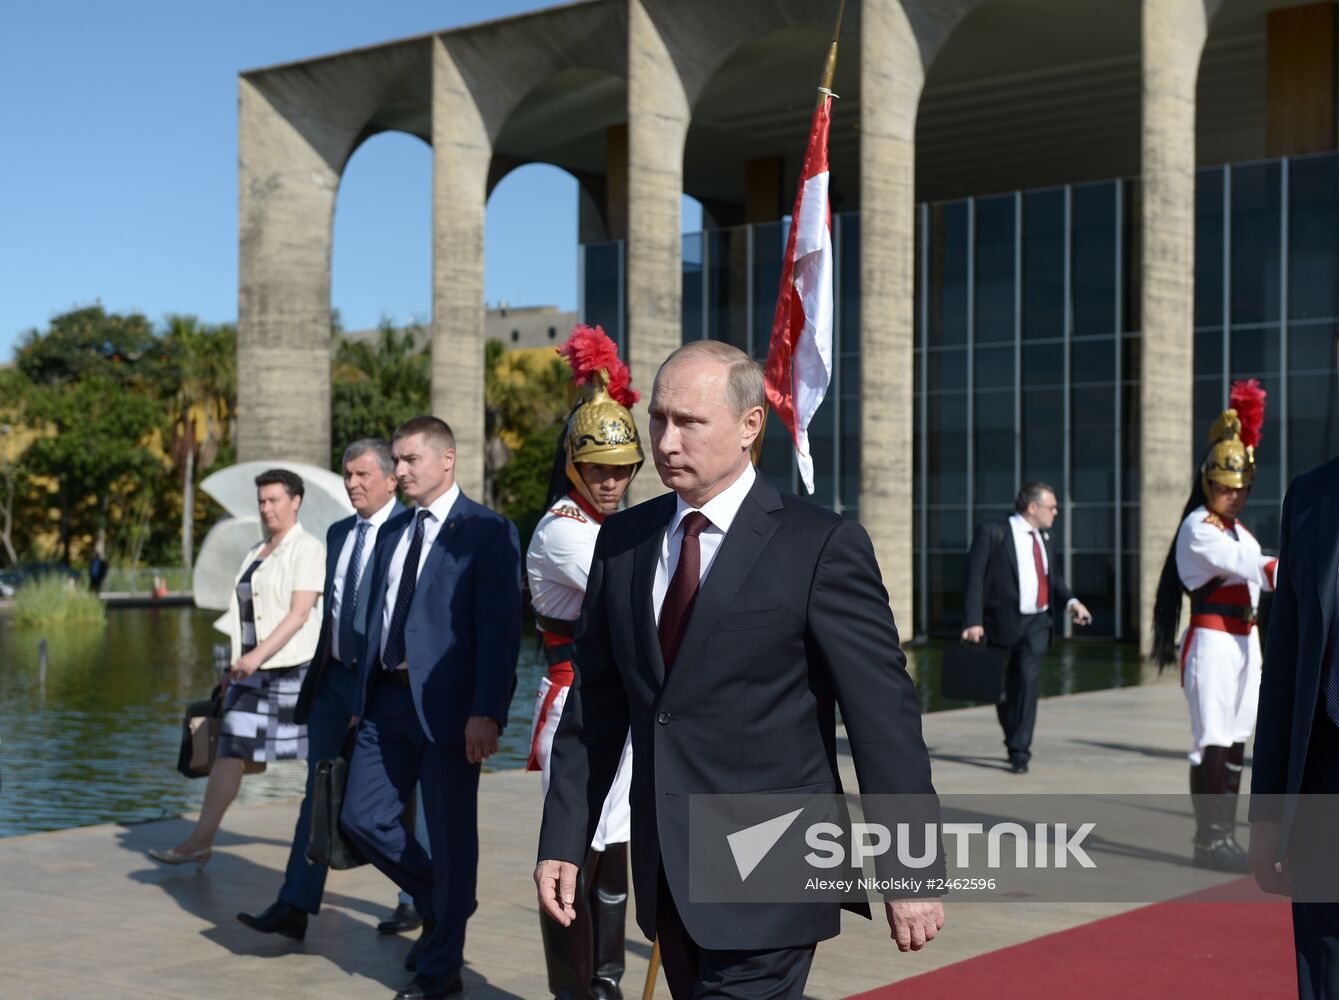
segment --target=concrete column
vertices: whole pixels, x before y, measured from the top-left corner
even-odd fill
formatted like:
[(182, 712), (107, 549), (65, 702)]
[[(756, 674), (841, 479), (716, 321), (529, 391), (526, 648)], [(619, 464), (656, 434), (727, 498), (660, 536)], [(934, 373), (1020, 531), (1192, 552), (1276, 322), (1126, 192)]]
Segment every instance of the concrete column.
[(286, 458), (328, 468), (331, 461), (330, 420), (330, 278), (333, 214), (339, 178), (332, 147), (339, 145), (335, 136), (306, 134), (249, 79), (239, 80), (239, 287), (237, 347), (238, 389), (238, 461)]
[(433, 186), (433, 325), (431, 383), (432, 413), (450, 423), (457, 445), (455, 476), (463, 492), (477, 500), (483, 501), (485, 457), (484, 398), (484, 221), (491, 143), (478, 108), (452, 56), (439, 37), (433, 44), (432, 139), (434, 163)]
[(1142, 269), (1141, 298), (1142, 336), (1139, 424), (1139, 643), (1145, 646), (1151, 633), (1152, 611), (1162, 564), (1196, 465), (1197, 430), (1192, 427), (1193, 365), (1195, 127), (1196, 79), (1209, 22), (1218, 0), (1144, 0), (1142, 15)]
[(913, 471), (914, 205), (915, 123), (925, 72), (920, 49), (902, 4), (866, 1), (861, 9), (861, 144), (860, 309), (861, 337), (861, 481), (858, 517), (871, 536), (899, 629), (905, 638), (913, 634)]
[[(685, 90), (666, 41), (646, 8), (646, 0), (628, 0), (628, 215), (626, 284), (628, 357), (635, 384), (642, 388), (642, 400), (634, 410), (640, 434), (647, 436), (646, 412), (654, 373), (664, 358), (681, 344), (682, 262), (680, 202), (682, 190), (684, 141), (691, 116)], [(649, 462), (646, 470), (633, 481), (631, 502), (638, 502), (665, 491)]]

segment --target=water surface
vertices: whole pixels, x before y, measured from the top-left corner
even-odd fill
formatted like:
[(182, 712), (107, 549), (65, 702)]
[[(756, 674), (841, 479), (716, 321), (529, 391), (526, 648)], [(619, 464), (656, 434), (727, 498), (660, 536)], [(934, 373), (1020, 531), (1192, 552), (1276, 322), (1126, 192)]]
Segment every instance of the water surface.
[[(223, 637), (211, 627), (216, 614), (179, 607), (110, 610), (106, 626), (40, 630), (14, 628), (0, 616), (0, 837), (105, 822), (135, 823), (198, 808), (205, 780), (183, 778), (175, 769), (184, 704), (206, 697), (213, 685), (212, 648)], [(1043, 696), (1139, 684), (1140, 662), (1132, 647), (1103, 644), (1058, 644), (1046, 661), (1042, 678)], [(489, 769), (523, 767), (526, 760), (534, 693), (545, 668), (533, 631), (527, 628), (510, 722)], [(306, 762), (281, 762), (244, 779), (239, 803), (289, 799), (302, 794)], [(961, 706), (937, 695), (942, 642), (909, 648), (924, 712)], [(38, 645), (45, 637), (49, 654), (44, 681), (39, 668)]]

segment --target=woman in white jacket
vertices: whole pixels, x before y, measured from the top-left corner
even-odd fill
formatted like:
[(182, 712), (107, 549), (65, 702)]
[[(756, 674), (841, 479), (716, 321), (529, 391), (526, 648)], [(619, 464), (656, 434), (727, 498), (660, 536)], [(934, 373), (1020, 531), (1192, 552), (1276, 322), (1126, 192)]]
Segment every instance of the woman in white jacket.
[(271, 469), (256, 477), (258, 509), (267, 536), (249, 551), (236, 578), (228, 612), (222, 621), (232, 640), (232, 665), (224, 681), (225, 697), (216, 759), (209, 775), (199, 819), (187, 838), (173, 848), (149, 850), (150, 857), (165, 864), (194, 863), (201, 867), (210, 859), (213, 840), (248, 768), (273, 760), (306, 759), (306, 728), (295, 723), (294, 712), (303, 677), (317, 645), (325, 568), (324, 544), (304, 530), (297, 520), (304, 492), (302, 478), (286, 469)]

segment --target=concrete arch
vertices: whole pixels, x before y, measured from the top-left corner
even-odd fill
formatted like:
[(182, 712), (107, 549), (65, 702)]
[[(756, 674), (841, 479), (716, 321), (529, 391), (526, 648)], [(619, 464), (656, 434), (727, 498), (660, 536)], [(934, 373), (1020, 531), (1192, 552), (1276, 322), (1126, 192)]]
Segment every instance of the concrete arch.
[(487, 184), (488, 197), (507, 174), (525, 164), (544, 163), (560, 168), (576, 178), (580, 187), (580, 242), (584, 244), (624, 238), (627, 228), (627, 81), (624, 77), (599, 66), (571, 65), (541, 80), (513, 106), (494, 142), (494, 151)]
[(342, 56), (248, 73), (239, 80), (239, 230), (238, 393), (240, 458), (291, 458), (323, 465), (329, 457), (329, 375), (330, 279), (334, 208), (339, 177), (353, 150), (370, 134), (389, 127), (425, 135), (426, 116), (415, 109), (428, 107), (427, 41), (415, 44), (386, 46), (359, 53), (354, 65)]
[(490, 143), (496, 142), (523, 101), (553, 78), (581, 67), (624, 79), (628, 76), (626, 7), (618, 3), (592, 3), (539, 11), (534, 14), (460, 29), (439, 37), (462, 82), (475, 97), (482, 129)]
[(483, 239), (486, 195), (502, 174), (495, 172), (495, 149), (508, 121), (532, 92), (575, 66), (588, 66), (619, 77), (626, 75), (624, 9), (618, 4), (583, 4), (475, 26), (436, 36), (432, 41), (432, 141), (434, 152), (434, 224), (432, 392), (432, 412), (450, 421), (458, 440), (457, 478), (466, 494), (482, 497), (484, 478), (484, 409), (483, 405), (484, 303)]
[[(381, 129), (360, 141), (345, 165), (336, 195), (332, 249), (331, 290), (332, 309), (339, 309), (345, 332), (371, 328), (388, 316), (398, 323), (411, 318), (426, 320), (429, 308), (431, 260), (425, 249), (430, 240), (431, 146), (421, 137), (399, 129)], [(350, 313), (348, 306), (352, 299), (366, 299), (375, 312)], [(334, 440), (331, 454), (340, 451), (341, 441)]]

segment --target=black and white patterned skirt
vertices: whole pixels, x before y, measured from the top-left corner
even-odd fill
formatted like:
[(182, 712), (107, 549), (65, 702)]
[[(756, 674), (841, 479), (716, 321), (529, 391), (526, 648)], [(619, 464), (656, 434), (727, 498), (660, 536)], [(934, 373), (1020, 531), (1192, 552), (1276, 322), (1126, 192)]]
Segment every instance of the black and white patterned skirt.
[(244, 680), (231, 683), (226, 691), (217, 752), (217, 757), (235, 757), (246, 761), (261, 762), (307, 758), (307, 729), (293, 721), (302, 681), (310, 664), (304, 663), (293, 667), (257, 670)]

